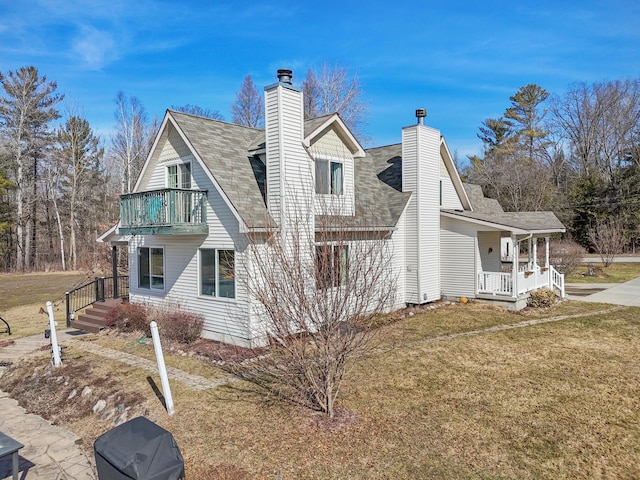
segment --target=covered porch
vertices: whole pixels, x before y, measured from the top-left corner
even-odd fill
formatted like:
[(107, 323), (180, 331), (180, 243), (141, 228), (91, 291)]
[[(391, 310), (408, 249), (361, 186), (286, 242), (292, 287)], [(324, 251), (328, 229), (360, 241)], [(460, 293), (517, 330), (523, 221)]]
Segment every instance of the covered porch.
[[(564, 276), (551, 265), (550, 256), (551, 235), (564, 232), (565, 228), (552, 212), (516, 212), (443, 210), (441, 214), (442, 233), (441, 254), (444, 274), (443, 291), (445, 295), (456, 297), (464, 296), (502, 305), (514, 309), (525, 308), (530, 293), (541, 288), (550, 288), (561, 298), (565, 297)], [(472, 245), (473, 255), (467, 253)]]
[[(547, 288), (554, 291), (561, 298), (565, 298), (564, 275), (560, 273), (550, 264), (549, 255), (550, 235), (540, 236), (532, 234), (518, 234), (511, 231), (508, 237), (502, 236), (499, 248), (501, 261), (500, 271), (484, 270), (477, 271), (477, 293), (480, 299), (488, 296), (514, 302), (521, 298), (526, 298), (529, 292), (543, 288)], [(543, 247), (543, 252), (539, 252), (539, 244)], [(482, 232), (477, 232), (480, 237)]]

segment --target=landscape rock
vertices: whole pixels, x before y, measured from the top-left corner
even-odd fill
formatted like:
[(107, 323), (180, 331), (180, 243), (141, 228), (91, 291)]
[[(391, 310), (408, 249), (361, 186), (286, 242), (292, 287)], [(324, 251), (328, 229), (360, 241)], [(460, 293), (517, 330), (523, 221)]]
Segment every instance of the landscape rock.
[(93, 408), (93, 412), (96, 413), (98, 413), (103, 410), (106, 406), (106, 401), (102, 399), (101, 399), (97, 401)]

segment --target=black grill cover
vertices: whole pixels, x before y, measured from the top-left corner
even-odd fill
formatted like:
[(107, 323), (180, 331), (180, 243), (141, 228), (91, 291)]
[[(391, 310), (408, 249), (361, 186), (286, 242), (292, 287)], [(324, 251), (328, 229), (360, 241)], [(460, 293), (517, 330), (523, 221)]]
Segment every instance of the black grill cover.
[(116, 427), (97, 438), (94, 444), (96, 466), (99, 480), (177, 480), (185, 478), (183, 457), (171, 433), (143, 417), (138, 417)]

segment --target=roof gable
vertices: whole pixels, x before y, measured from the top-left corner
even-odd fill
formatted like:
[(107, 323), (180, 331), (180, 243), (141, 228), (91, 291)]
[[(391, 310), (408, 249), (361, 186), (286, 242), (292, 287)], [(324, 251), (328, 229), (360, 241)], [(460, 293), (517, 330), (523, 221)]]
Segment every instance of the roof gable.
[(333, 130), (343, 143), (349, 150), (352, 156), (356, 158), (365, 156), (365, 151), (358, 141), (353, 135), (337, 113), (328, 115), (305, 121), (305, 125), (304, 140), (305, 146), (310, 147), (319, 138), (326, 134), (328, 131)]

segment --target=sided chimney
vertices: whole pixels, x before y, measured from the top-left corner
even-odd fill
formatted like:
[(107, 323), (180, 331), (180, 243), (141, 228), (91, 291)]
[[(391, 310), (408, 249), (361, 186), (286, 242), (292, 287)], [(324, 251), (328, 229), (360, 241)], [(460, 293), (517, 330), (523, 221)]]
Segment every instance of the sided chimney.
[(280, 83), (282, 83), (292, 85), (292, 70), (288, 69), (278, 69), (277, 74), (278, 79)]
[(427, 110), (423, 108), (419, 108), (421, 109), (416, 109), (415, 114), (417, 118), (418, 124), (419, 125), (424, 125), (424, 118), (426, 118), (427, 114)]

